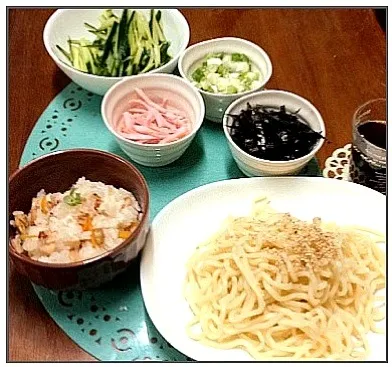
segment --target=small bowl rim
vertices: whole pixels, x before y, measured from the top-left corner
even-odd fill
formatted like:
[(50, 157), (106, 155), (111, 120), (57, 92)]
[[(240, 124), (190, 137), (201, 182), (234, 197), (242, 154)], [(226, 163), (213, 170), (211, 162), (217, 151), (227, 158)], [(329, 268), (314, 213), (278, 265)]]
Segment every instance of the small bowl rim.
[[(102, 100), (101, 107), (101, 115), (106, 127), (116, 138), (125, 143), (138, 147), (143, 147), (160, 148), (174, 146), (189, 139), (191, 137), (195, 135), (202, 126), (205, 116), (205, 107), (203, 99), (196, 87), (192, 85), (189, 81), (176, 75), (163, 73), (156, 73), (152, 74), (143, 74), (125, 77), (120, 81), (111, 86), (105, 94)], [(196, 119), (194, 126), (192, 126), (192, 131), (187, 135), (175, 141), (167, 143), (149, 144), (145, 144), (127, 139), (117, 133), (111, 125), (106, 115), (105, 109), (109, 96), (118, 88), (123, 84), (131, 83), (133, 81), (146, 78), (146, 79), (159, 77), (170, 80), (175, 80), (180, 82), (191, 88), (200, 107), (200, 117)], [(161, 88), (157, 88), (158, 91)]]
[[(273, 66), (270, 58), (267, 52), (257, 44), (253, 42), (243, 38), (235, 37), (219, 37), (198, 42), (186, 48), (181, 54), (178, 60), (178, 69), (182, 77), (190, 82), (191, 81), (185, 73), (182, 67), (183, 60), (185, 56), (189, 53), (189, 51), (201, 46), (211, 43), (218, 42), (223, 42), (232, 40), (236, 40), (256, 49), (263, 57), (267, 65), (267, 73), (263, 80), (261, 87), (238, 93), (229, 94), (219, 93), (214, 93), (203, 90), (195, 86), (195, 87), (199, 92), (211, 97), (228, 98), (236, 97), (240, 98), (249, 94), (257, 91), (262, 88), (268, 83), (272, 76)], [(256, 66), (258, 64), (254, 63)]]
[[(124, 164), (136, 174), (142, 183), (143, 191), (143, 198), (145, 202), (145, 209), (142, 213), (141, 221), (135, 230), (130, 236), (117, 246), (99, 255), (84, 260), (67, 263), (48, 263), (32, 259), (25, 254), (19, 254), (13, 247), (11, 241), (11, 236), (9, 233), (8, 246), (8, 252), (11, 257), (17, 258), (21, 261), (40, 268), (59, 268), (57, 269), (84, 267), (92, 264), (121, 251), (124, 247), (128, 246), (140, 233), (141, 229), (149, 219), (150, 201), (150, 196), (147, 182), (139, 170), (129, 162), (123, 158), (115, 154), (97, 149), (81, 148), (75, 148), (71, 149), (61, 150), (46, 154), (32, 160), (23, 166), (18, 168), (9, 178), (8, 182), (9, 186), (13, 180), (24, 170), (33, 166), (39, 162), (58, 155), (81, 153), (81, 154), (90, 153), (116, 160)], [(13, 213), (8, 213), (9, 215)]]
[[(118, 81), (122, 79), (127, 76), (117, 76), (119, 77), (97, 75), (81, 71), (73, 67), (59, 58), (53, 50), (49, 41), (49, 36), (50, 32), (53, 27), (53, 24), (57, 17), (66, 12), (70, 10), (79, 10), (77, 9), (70, 9), (59, 9), (54, 12), (48, 19), (45, 24), (43, 32), (43, 39), (45, 48), (47, 52), (50, 56), (55, 62), (60, 64), (65, 67), (69, 71), (71, 71), (80, 76), (86, 76), (94, 78), (101, 80)], [(150, 70), (146, 74), (158, 73), (164, 68), (177, 62), (182, 52), (184, 52), (189, 44), (190, 38), (190, 28), (189, 24), (187, 20), (180, 10), (173, 8), (168, 9), (164, 7), (163, 11), (164, 10), (177, 14), (178, 18), (184, 27), (184, 43), (178, 52), (174, 55), (170, 61), (163, 65), (155, 69)], [(92, 10), (98, 10), (101, 8), (95, 8)], [(139, 75), (145, 75), (143, 74), (136, 74)]]
[(320, 124), (321, 134), (326, 138), (326, 130), (324, 121), (318, 109), (307, 99), (293, 92), (279, 89), (270, 89), (251, 93), (232, 102), (225, 111), (222, 124), (225, 135), (230, 145), (234, 148), (241, 154), (255, 162), (284, 166), (285, 165), (299, 163), (311, 158), (317, 153), (324, 143), (325, 139), (320, 139), (309, 153), (301, 157), (289, 160), (281, 161), (276, 161), (263, 159), (255, 157), (247, 153), (237, 146), (229, 134), (227, 124), (229, 116), (228, 115), (231, 110), (237, 105), (241, 104), (248, 99), (262, 95), (273, 94), (275, 93), (289, 96), (306, 104), (315, 114)]

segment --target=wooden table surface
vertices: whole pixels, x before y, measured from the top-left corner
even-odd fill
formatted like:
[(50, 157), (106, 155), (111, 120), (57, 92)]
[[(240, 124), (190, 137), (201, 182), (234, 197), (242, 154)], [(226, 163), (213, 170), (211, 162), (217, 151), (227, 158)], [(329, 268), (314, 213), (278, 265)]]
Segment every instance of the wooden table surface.
[[(324, 144), (318, 155), (321, 165), (334, 150), (351, 141), (351, 118), (357, 106), (373, 98), (386, 96), (386, 37), (371, 9), (218, 9), (181, 9), (191, 27), (191, 43), (215, 37), (232, 36), (246, 38), (260, 45), (269, 55), (273, 64), (273, 75), (267, 87), (292, 91), (310, 100), (320, 111), (324, 119), (330, 144)], [(9, 175), (17, 168), (26, 140), (40, 115), (55, 96), (68, 84), (69, 80), (56, 66), (44, 49), (42, 38), (44, 24), (54, 9), (12, 9), (9, 13), (9, 152)], [(28, 281), (14, 272), (11, 267), (9, 281), (9, 361), (89, 361), (94, 359), (71, 341), (46, 313)]]

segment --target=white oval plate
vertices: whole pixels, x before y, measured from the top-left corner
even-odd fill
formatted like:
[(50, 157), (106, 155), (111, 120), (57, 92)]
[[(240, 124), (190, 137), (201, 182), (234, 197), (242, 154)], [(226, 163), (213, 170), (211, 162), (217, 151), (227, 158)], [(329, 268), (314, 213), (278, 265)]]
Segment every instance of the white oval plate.
[[(141, 287), (146, 308), (151, 319), (162, 336), (178, 350), (189, 357), (199, 361), (226, 361), (253, 360), (248, 353), (240, 349), (222, 350), (205, 346), (189, 338), (186, 333), (185, 326), (191, 319), (192, 313), (182, 293), (182, 289), (186, 271), (185, 264), (199, 243), (207, 239), (219, 229), (224, 219), (229, 215), (247, 215), (250, 211), (253, 200), (263, 195), (270, 199), (272, 207), (280, 211), (286, 211), (303, 220), (308, 220), (319, 215), (323, 220), (332, 221), (344, 225), (358, 225), (368, 227), (386, 233), (386, 196), (360, 185), (342, 181), (323, 178), (297, 177), (265, 177), (263, 178), (247, 178), (215, 182), (190, 191), (169, 203), (156, 217), (153, 221), (141, 261)], [(372, 352), (369, 361), (386, 361), (386, 335), (369, 333), (368, 338)], [(381, 321), (380, 326), (386, 330), (386, 323)]]

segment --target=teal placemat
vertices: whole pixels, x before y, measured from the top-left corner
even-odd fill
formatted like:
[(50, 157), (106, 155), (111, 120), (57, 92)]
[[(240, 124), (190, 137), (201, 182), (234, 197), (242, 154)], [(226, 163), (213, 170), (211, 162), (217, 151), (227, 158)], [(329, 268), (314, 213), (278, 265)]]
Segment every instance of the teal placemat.
[[(73, 341), (96, 358), (103, 361), (146, 360), (185, 361), (189, 359), (166, 342), (155, 328), (148, 316), (144, 306), (139, 283), (139, 261), (137, 260), (129, 270), (107, 285), (95, 290), (80, 292), (54, 292), (38, 286), (34, 286), (35, 291), (47, 311), (53, 319)], [(111, 152), (128, 159), (107, 130), (100, 116), (101, 97), (86, 91), (72, 82), (55, 98), (41, 116), (28, 139), (21, 160), (21, 166), (37, 157), (53, 151), (81, 147), (98, 149)], [(197, 136), (183, 156), (177, 161), (165, 167), (157, 168), (145, 167), (135, 164), (147, 180), (151, 197), (151, 221), (162, 208), (176, 197), (194, 188), (212, 182), (232, 178), (244, 177), (233, 160), (220, 125), (205, 121)], [(300, 174), (307, 176), (320, 176), (321, 174), (316, 160), (312, 160)]]

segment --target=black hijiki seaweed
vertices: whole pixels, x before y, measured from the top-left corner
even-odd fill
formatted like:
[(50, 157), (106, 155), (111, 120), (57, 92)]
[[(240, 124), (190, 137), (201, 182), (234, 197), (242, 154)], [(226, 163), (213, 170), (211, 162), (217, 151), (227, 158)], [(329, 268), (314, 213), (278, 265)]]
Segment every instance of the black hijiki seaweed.
[(274, 161), (284, 161), (299, 158), (311, 152), (316, 143), (321, 139), (325, 139), (320, 132), (315, 131), (299, 119), (298, 114), (299, 110), (293, 113), (287, 112), (284, 105), (279, 108), (272, 108), (263, 106), (259, 104), (252, 106), (248, 103), (246, 110), (243, 110), (237, 115), (228, 114), (232, 119), (231, 125), (227, 125), (231, 137), (234, 143), (241, 149), (254, 157)]

